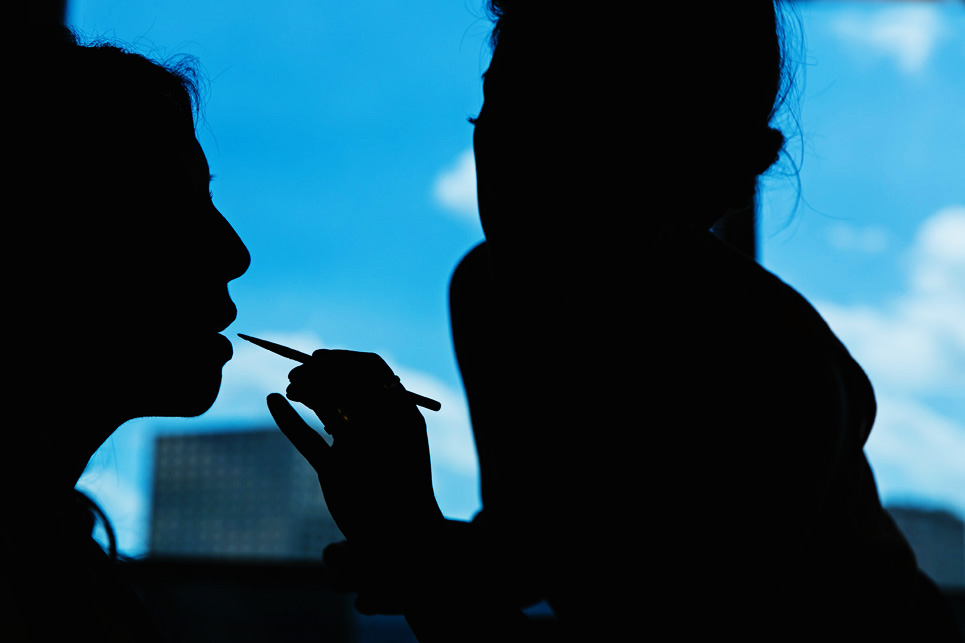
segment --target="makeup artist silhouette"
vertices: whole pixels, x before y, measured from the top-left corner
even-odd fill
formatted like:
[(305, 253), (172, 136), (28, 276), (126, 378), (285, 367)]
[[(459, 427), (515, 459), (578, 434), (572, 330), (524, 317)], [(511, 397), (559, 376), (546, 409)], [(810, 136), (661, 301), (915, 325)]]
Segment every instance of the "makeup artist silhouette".
[[(30, 31), (31, 55), (13, 70), (19, 105), (11, 117), (5, 139), (10, 171), (4, 262), (7, 285), (6, 337), (17, 340), (5, 348), (8, 408), (23, 411), (5, 433), (6, 476), (2, 639), (16, 641), (159, 641), (160, 633), (123, 577), (123, 566), (111, 560), (90, 536), (99, 509), (74, 487), (93, 453), (122, 423), (145, 416), (197, 416), (209, 408), (218, 395), (223, 365), (232, 357), (231, 343), (219, 333), (237, 316), (226, 285), (246, 271), (250, 260), (244, 244), (211, 201), (207, 160), (194, 134), (197, 93), (191, 68), (184, 64), (166, 67), (111, 45), (80, 46), (67, 29)], [(12, 468), (10, 460), (22, 460), (27, 466)]]
[[(957, 641), (951, 617), (934, 584), (918, 570), (912, 551), (881, 505), (863, 448), (875, 415), (875, 398), (867, 377), (812, 306), (788, 285), (711, 232), (713, 225), (753, 206), (758, 179), (777, 159), (785, 138), (770, 122), (791, 87), (783, 53), (783, 12), (770, 2), (571, 5), (509, 1), (492, 2), (494, 54), (484, 77), (485, 100), (474, 130), (479, 209), (486, 240), (463, 257), (450, 282), (453, 342), (468, 399), (479, 460), (483, 509), (471, 525), (443, 519), (432, 496), (424, 424), (413, 404), (376, 392), (392, 373), (375, 355), (326, 350), (291, 372), (288, 397), (314, 408), (334, 437), (330, 448), (277, 393), (267, 400), (277, 423), (318, 471), (323, 492), (347, 542), (325, 553), (336, 581), (359, 592), (359, 610), (402, 612), (421, 641), (624, 640), (660, 633), (661, 640), (822, 641), (854, 640)], [(557, 620), (545, 629), (519, 609), (545, 598)]]

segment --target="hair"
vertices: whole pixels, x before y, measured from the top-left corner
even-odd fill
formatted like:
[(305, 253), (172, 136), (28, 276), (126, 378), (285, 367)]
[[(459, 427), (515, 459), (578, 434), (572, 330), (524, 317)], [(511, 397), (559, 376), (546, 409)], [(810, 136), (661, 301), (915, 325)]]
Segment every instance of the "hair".
[[(51, 94), (65, 96), (69, 91), (75, 95), (75, 101), (67, 101), (66, 107), (75, 110), (105, 108), (108, 103), (119, 100), (122, 95), (131, 98), (154, 97), (152, 102), (129, 107), (133, 109), (164, 105), (174, 108), (178, 114), (193, 121), (200, 116), (202, 79), (196, 59), (192, 56), (182, 55), (160, 62), (134, 52), (121, 43), (100, 39), (85, 40), (68, 27), (57, 26), (40, 42), (48, 47), (45, 69), (37, 71), (37, 75)], [(93, 100), (94, 105), (86, 106), (79, 104), (80, 100), (93, 98), (95, 90), (101, 92), (101, 100)]]

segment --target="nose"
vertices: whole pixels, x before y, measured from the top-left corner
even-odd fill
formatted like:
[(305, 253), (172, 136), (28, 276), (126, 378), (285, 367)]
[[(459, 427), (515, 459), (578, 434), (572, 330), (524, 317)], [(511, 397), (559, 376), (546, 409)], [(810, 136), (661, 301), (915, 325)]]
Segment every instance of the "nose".
[(235, 230), (219, 212), (220, 217), (224, 227), (224, 258), (223, 269), (228, 282), (241, 276), (246, 272), (250, 265), (251, 260), (249, 251)]
[(232, 231), (235, 243), (235, 249), (234, 253), (235, 257), (234, 271), (229, 274), (229, 280), (237, 278), (241, 276), (246, 272), (250, 265), (251, 259), (249, 251), (232, 227)]

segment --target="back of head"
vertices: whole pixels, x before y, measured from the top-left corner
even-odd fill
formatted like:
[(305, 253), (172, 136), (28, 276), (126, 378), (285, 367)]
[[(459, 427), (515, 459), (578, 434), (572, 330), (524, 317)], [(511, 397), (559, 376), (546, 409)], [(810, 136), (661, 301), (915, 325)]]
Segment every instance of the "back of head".
[(506, 138), (531, 147), (528, 154), (517, 150), (506, 156), (528, 159), (530, 177), (542, 173), (541, 201), (554, 189), (561, 192), (560, 206), (577, 203), (597, 213), (593, 226), (605, 225), (611, 238), (643, 219), (669, 215), (706, 228), (728, 210), (744, 207), (754, 192), (757, 177), (775, 161), (784, 139), (769, 124), (786, 78), (774, 0), (721, 3), (606, 3), (588, 8), (584, 4), (511, 0), (491, 0), (489, 7), (495, 22), (493, 40), (500, 94), (514, 96), (514, 108), (525, 115)]

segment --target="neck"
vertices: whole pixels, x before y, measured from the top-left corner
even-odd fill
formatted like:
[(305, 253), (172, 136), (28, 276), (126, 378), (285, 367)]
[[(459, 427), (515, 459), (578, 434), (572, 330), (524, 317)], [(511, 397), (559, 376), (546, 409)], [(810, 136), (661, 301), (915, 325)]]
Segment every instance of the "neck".
[(44, 477), (42, 486), (51, 492), (57, 493), (73, 489), (86, 468), (92, 456), (122, 422), (106, 420), (96, 421), (91, 420), (82, 426), (66, 426), (62, 424), (55, 429), (43, 435), (38, 443), (34, 443), (40, 460), (43, 464), (39, 474)]

